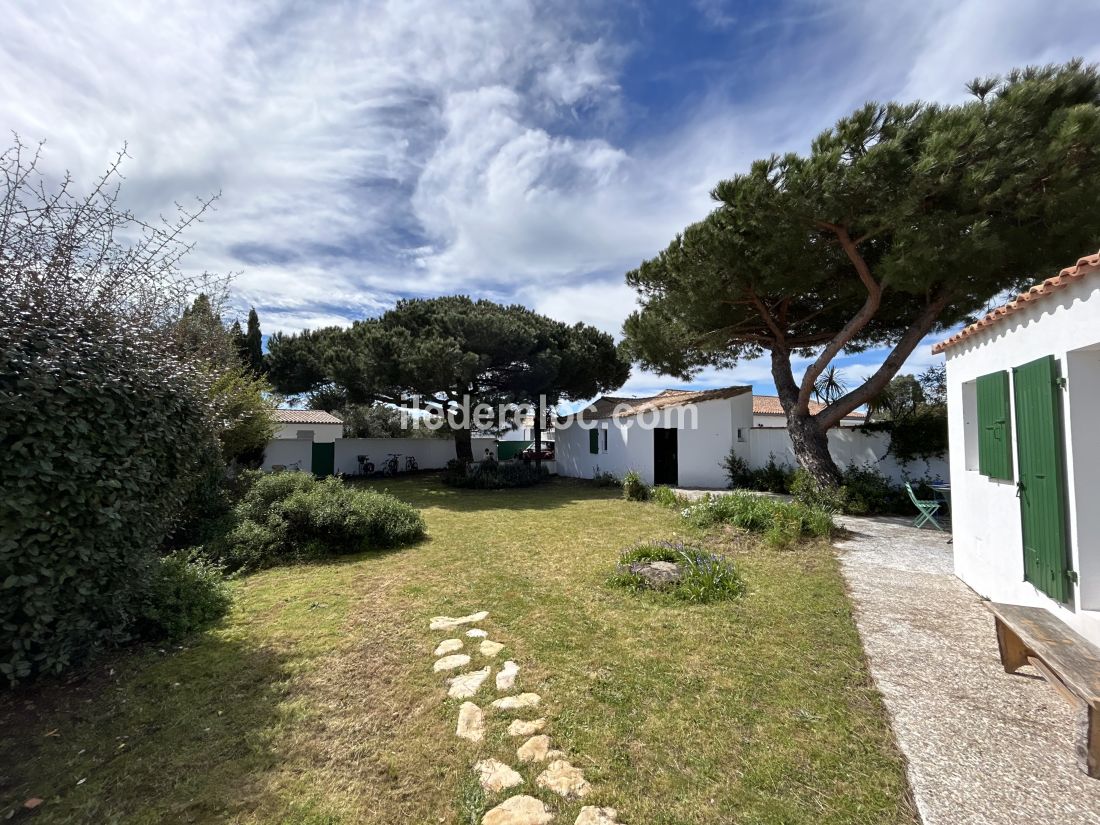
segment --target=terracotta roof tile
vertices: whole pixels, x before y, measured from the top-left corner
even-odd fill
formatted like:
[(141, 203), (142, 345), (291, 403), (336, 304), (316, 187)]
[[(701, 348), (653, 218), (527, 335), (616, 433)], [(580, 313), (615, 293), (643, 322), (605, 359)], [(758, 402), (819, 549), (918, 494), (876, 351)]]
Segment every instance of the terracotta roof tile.
[(281, 423), (310, 424), (343, 424), (342, 420), (328, 412), (311, 410), (277, 409), (273, 411), (275, 420)]
[[(753, 395), (753, 415), (785, 415), (780, 400), (778, 396), (762, 395)], [(814, 416), (824, 409), (826, 405), (811, 400), (809, 404), (810, 412)], [(864, 412), (855, 411), (846, 415), (845, 419), (865, 418)]]
[(1057, 275), (1034, 286), (1011, 301), (993, 310), (980, 320), (934, 346), (932, 352), (938, 354), (1025, 308), (1028, 304), (1060, 290), (1077, 280), (1100, 271), (1100, 251), (1096, 254), (1080, 258), (1074, 266), (1063, 269)]
[(730, 387), (698, 391), (682, 390), (666, 390), (654, 396), (636, 398), (609, 396), (603, 396), (580, 412), (587, 420), (611, 418), (619, 408), (618, 417), (626, 417), (653, 410), (733, 397), (751, 392), (751, 386), (734, 386)]

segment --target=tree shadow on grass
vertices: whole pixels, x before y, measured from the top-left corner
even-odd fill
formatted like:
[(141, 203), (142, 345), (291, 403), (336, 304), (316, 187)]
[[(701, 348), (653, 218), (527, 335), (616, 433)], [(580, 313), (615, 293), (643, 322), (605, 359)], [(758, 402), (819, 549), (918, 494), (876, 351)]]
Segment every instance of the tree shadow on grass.
[(175, 821), (180, 822), (220, 820), (253, 806), (264, 774), (279, 762), (273, 743), (283, 721), (279, 705), (287, 693), (291, 663), (286, 654), (217, 632), (196, 637), (190, 645), (159, 650), (121, 652), (101, 659), (74, 677), (39, 681), (0, 697), (0, 819), (14, 812), (13, 822), (31, 813), (23, 804), (32, 797), (44, 800), (32, 813), (37, 822)]
[(494, 490), (484, 490), (449, 487), (443, 483), (439, 474), (419, 474), (415, 477), (378, 480), (349, 480), (349, 482), (375, 491), (386, 492), (419, 508), (435, 507), (458, 512), (552, 510), (578, 502), (603, 499), (620, 500), (623, 493), (616, 487), (598, 487), (588, 480), (553, 477), (544, 483), (529, 487)]

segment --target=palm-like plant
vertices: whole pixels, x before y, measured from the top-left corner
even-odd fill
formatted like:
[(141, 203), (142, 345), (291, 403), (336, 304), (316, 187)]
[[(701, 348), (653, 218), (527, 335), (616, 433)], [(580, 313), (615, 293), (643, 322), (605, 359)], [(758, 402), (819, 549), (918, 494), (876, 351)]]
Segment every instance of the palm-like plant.
[(842, 396), (847, 392), (848, 388), (840, 370), (834, 365), (825, 370), (819, 377), (814, 385), (813, 393), (816, 399), (821, 403), (828, 405)]

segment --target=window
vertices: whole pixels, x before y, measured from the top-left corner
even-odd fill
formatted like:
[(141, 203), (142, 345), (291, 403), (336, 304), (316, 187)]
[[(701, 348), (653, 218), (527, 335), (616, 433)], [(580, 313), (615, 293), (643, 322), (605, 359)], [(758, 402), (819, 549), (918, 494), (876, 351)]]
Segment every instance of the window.
[(607, 453), (608, 449), (608, 428), (604, 427), (602, 431), (603, 435), (603, 452)]
[(594, 428), (589, 430), (589, 450), (590, 454), (598, 454), (599, 450), (599, 431)]
[(737, 428), (737, 442), (746, 442), (745, 428)]
[(1007, 371), (1003, 371), (979, 377), (976, 382), (977, 394), (978, 438), (978, 465), (980, 473), (992, 479), (1013, 480), (1013, 470), (1011, 424), (1009, 418), (1009, 377)]

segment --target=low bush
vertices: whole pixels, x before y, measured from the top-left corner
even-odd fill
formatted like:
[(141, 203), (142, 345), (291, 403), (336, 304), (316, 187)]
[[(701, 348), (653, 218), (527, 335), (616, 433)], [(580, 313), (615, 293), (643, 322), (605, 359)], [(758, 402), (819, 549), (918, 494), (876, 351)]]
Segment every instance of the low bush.
[(597, 487), (617, 487), (621, 486), (621, 480), (612, 473), (605, 471), (594, 473), (593, 480)]
[[(851, 465), (842, 471), (840, 487), (835, 488), (822, 487), (804, 470), (798, 469), (791, 486), (791, 493), (796, 500), (810, 507), (829, 510), (854, 515), (904, 515), (914, 513), (914, 508), (903, 485), (893, 483), (871, 465)], [(932, 492), (925, 481), (913, 482), (915, 492), (922, 498), (932, 498)]]
[(717, 496), (707, 495), (682, 510), (682, 516), (693, 526), (706, 528), (722, 524), (728, 524), (747, 530), (764, 534), (767, 541), (774, 546), (785, 547), (804, 537), (829, 537), (835, 528), (830, 511), (810, 507), (798, 502), (787, 502), (749, 493), (735, 493)]
[(688, 499), (683, 496), (678, 494), (671, 488), (665, 485), (658, 485), (651, 488), (650, 495), (651, 500), (660, 505), (674, 509), (682, 509), (690, 503)]
[(744, 489), (781, 494), (787, 493), (793, 480), (795, 471), (788, 466), (777, 462), (774, 454), (770, 455), (766, 466), (758, 468), (750, 468), (745, 460), (737, 453), (736, 449), (731, 449), (730, 453), (720, 462), (726, 471), (730, 489)]
[[(662, 541), (635, 546), (622, 553), (609, 583), (637, 592), (646, 589), (656, 589), (688, 602), (701, 603), (735, 598), (745, 593), (745, 585), (733, 563), (725, 557), (683, 544)], [(669, 562), (679, 566), (679, 578), (675, 581), (657, 585), (637, 572), (638, 565), (653, 561)]]
[(200, 558), (190, 559), (185, 554), (175, 553), (156, 561), (151, 579), (152, 585), (142, 605), (136, 624), (138, 634), (144, 639), (174, 641), (211, 625), (227, 613), (231, 603), (231, 597), (221, 569)]
[(453, 460), (448, 463), (442, 477), (443, 482), (450, 486), (471, 489), (505, 489), (529, 487), (549, 479), (549, 471), (546, 466), (536, 467), (534, 463), (512, 462), (502, 462), (464, 463), (457, 460)]
[(635, 470), (629, 470), (624, 476), (622, 480), (623, 497), (627, 500), (634, 501), (645, 501), (649, 499), (650, 495), (650, 488)]
[(230, 572), (245, 572), (267, 567), (313, 560), (338, 555), (405, 545), (422, 538), (425, 532), (424, 522), (418, 511), (388, 494), (350, 487), (334, 477), (320, 481), (305, 473), (279, 473), (264, 476), (254, 483), (233, 510), (234, 525), (225, 537), (204, 546), (200, 552), (203, 557), (222, 565)]

